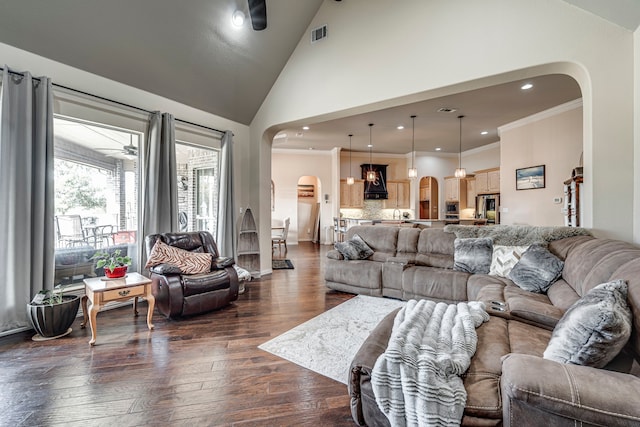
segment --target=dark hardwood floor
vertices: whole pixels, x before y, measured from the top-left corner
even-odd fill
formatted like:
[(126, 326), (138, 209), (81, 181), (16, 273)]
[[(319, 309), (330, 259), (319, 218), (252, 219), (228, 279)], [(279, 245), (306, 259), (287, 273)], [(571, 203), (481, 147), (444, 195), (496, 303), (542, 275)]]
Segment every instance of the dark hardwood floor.
[(351, 295), (330, 291), (324, 284), (323, 264), (328, 247), (302, 242), (299, 246), (290, 245), (286, 256), (295, 266), (295, 270), (274, 270), (273, 274), (247, 283), (245, 293), (229, 307), (212, 313), (182, 320), (168, 320), (156, 312), (154, 316), (155, 331), (148, 331), (146, 325), (146, 303), (140, 303), (141, 316), (133, 318), (131, 306), (99, 313), (96, 347), (89, 346), (90, 329), (80, 329), (80, 318), (75, 321), (71, 336), (44, 342), (31, 342), (33, 332), (18, 334), (0, 339), (0, 426), (165, 426), (170, 425), (207, 426), (230, 425), (280, 426), (291, 425), (353, 426), (346, 386), (261, 350), (256, 346), (349, 299)]

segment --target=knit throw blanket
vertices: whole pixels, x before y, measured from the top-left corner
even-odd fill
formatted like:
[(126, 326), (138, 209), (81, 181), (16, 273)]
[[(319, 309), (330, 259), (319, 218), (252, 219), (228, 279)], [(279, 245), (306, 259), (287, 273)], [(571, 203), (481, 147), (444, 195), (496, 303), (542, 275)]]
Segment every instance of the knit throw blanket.
[(387, 349), (377, 360), (372, 371), (372, 385), (378, 406), (390, 421), (391, 426), (460, 426), (467, 395), (461, 376), (469, 367), (471, 358), (476, 351), (477, 339), (476, 328), (490, 319), (482, 302), (473, 302), (453, 304), (438, 303), (427, 300), (411, 300), (397, 313)]

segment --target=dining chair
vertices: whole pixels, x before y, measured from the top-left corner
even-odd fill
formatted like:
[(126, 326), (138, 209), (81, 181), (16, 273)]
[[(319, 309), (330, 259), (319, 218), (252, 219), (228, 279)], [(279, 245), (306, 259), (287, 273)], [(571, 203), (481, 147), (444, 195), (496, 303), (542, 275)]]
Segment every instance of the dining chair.
[(281, 245), (284, 244), (285, 252), (286, 254), (287, 250), (287, 245), (286, 241), (287, 239), (290, 222), (290, 218), (288, 216), (283, 222), (283, 227), (276, 227), (272, 228), (272, 249), (277, 243), (279, 251), (281, 251)]

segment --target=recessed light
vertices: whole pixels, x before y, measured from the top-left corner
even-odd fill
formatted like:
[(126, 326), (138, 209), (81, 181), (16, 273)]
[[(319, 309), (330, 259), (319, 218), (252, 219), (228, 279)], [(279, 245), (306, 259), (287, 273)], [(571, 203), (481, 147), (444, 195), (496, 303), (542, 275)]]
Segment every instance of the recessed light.
[(371, 144), (367, 144), (368, 149), (369, 148), (372, 148), (374, 146)]
[(310, 147), (307, 149), (311, 150), (314, 150), (314, 147)]
[(533, 86), (533, 84), (529, 83), (527, 83), (522, 86), (521, 87), (522, 90), (527, 90), (532, 88)]
[(303, 126), (302, 129), (305, 130), (309, 130), (310, 129), (309, 126)]
[(399, 130), (403, 130), (404, 128), (404, 126), (402, 125), (398, 125), (397, 128)]
[(244, 23), (245, 18), (245, 14), (240, 10), (236, 10), (232, 15), (232, 22), (234, 26), (238, 27), (242, 27)]
[(441, 147), (437, 147), (436, 146), (435, 151), (441, 151)]
[(438, 109), (437, 108), (437, 112), (444, 113), (453, 113), (457, 111), (457, 109), (456, 108), (448, 107), (442, 107)]
[(490, 132), (486, 131), (483, 131), (482, 130), (481, 135), (486, 135)]

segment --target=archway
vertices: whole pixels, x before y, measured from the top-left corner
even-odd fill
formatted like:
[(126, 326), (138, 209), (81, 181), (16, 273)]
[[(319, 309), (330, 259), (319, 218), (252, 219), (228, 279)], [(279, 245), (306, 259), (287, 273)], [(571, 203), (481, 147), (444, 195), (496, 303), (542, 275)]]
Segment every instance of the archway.
[(436, 178), (431, 176), (425, 176), (420, 179), (419, 186), (419, 219), (438, 219), (438, 202), (439, 198), (438, 187), (438, 182)]
[(319, 178), (315, 176), (302, 176), (298, 179), (297, 188), (297, 220), (298, 218), (297, 229), (298, 241), (308, 241), (319, 242), (319, 226), (320, 220), (319, 216), (320, 208), (320, 201), (321, 187)]

